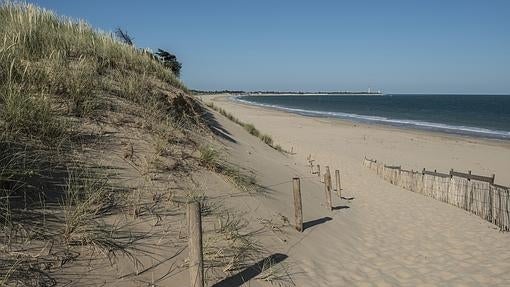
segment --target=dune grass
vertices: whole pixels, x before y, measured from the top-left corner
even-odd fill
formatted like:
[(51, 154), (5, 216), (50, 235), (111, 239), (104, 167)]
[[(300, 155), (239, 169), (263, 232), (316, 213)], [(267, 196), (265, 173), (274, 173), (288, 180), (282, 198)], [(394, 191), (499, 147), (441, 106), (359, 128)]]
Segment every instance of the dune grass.
[(271, 136), (263, 133), (258, 130), (253, 124), (249, 123), (245, 123), (240, 120), (224, 109), (220, 107), (218, 107), (212, 103), (207, 103), (207, 106), (214, 110), (218, 112), (233, 122), (241, 126), (249, 133), (254, 136), (259, 138), (263, 142), (274, 149), (280, 152), (285, 153), (290, 153), (284, 149), (279, 145), (275, 144)]
[(242, 190), (247, 191), (258, 191), (259, 189), (256, 184), (255, 178), (246, 174), (241, 171), (241, 169), (228, 163), (222, 159), (219, 152), (213, 147), (209, 145), (204, 145), (199, 148), (200, 156), (199, 161), (202, 166), (206, 168), (222, 175), (230, 182), (237, 187)]
[(111, 104), (104, 95), (114, 94), (148, 112), (140, 113), (144, 119), (143, 127), (168, 136), (169, 125), (176, 126), (169, 112), (173, 106), (158, 87), (158, 82), (186, 93), (186, 88), (174, 74), (145, 51), (118, 41), (112, 35), (95, 30), (83, 21), (74, 21), (33, 5), (1, 0), (0, 5), (0, 229), (0, 284), (39, 285), (44, 283), (33, 279), (30, 274), (43, 274), (36, 262), (43, 259), (18, 255), (28, 249), (30, 244), (37, 241), (53, 242), (59, 248), (68, 249), (76, 245), (88, 247), (108, 256), (128, 250), (129, 237), (119, 237), (120, 227), (107, 224), (98, 219), (118, 204), (112, 196), (110, 183), (104, 180), (106, 173), (91, 170), (75, 156), (82, 144), (78, 130), (85, 119), (96, 120), (111, 110)]
[[(174, 156), (174, 147), (194, 149), (199, 145), (184, 136), (188, 122), (196, 122), (195, 106), (184, 97), (188, 90), (175, 75), (145, 51), (118, 41), (112, 35), (94, 30), (84, 22), (71, 20), (30, 4), (6, 2), (0, 2), (0, 277), (0, 285), (39, 286), (57, 285), (47, 270), (57, 266), (55, 259), (66, 265), (80, 255), (72, 249), (79, 247), (96, 254), (104, 255), (112, 262), (119, 253), (136, 262), (131, 255), (135, 235), (118, 224), (105, 220), (105, 216), (129, 210), (130, 202), (118, 194), (123, 191), (107, 179), (110, 175), (105, 166), (93, 168), (80, 157), (85, 137), (95, 144), (101, 141), (91, 134), (80, 131), (84, 123), (100, 122), (114, 111), (135, 119), (129, 127), (138, 127), (151, 136), (155, 157)], [(218, 233), (222, 236), (211, 240), (211, 250), (221, 243), (225, 254), (211, 259), (231, 271), (240, 268), (248, 257), (255, 258), (260, 247), (253, 240), (252, 234), (241, 234), (239, 222), (226, 218)], [(242, 190), (256, 189), (254, 178), (243, 173), (241, 169), (222, 160), (218, 152), (208, 147), (202, 147), (198, 161), (203, 167), (217, 172)], [(272, 137), (260, 133), (253, 125), (246, 125), (229, 116), (272, 147)], [(140, 159), (137, 168), (142, 178), (148, 175), (154, 168), (149, 161)], [(30, 254), (36, 244), (42, 249), (51, 246), (46, 256)], [(127, 162), (133, 158), (133, 146), (123, 157)], [(128, 103), (129, 109), (119, 111), (119, 103)], [(132, 212), (139, 217), (142, 212), (135, 207)], [(164, 171), (187, 164), (183, 161)]]

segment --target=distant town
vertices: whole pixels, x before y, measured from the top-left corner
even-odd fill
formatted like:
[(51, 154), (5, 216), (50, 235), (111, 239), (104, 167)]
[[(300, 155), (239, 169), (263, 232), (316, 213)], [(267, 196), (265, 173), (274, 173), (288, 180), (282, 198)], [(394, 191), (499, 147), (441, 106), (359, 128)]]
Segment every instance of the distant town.
[(374, 91), (368, 89), (365, 91), (311, 91), (313, 92), (307, 91), (253, 91), (231, 90), (216, 90), (212, 91), (200, 90), (190, 90), (194, 94), (229, 94), (252, 95), (384, 95), (380, 90)]

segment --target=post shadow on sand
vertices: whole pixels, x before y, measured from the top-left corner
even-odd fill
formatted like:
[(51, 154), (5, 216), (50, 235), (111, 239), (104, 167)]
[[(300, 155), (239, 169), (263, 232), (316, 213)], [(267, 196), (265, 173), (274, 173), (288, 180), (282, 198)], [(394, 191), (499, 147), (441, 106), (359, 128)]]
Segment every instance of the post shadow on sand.
[(335, 206), (331, 208), (333, 209), (331, 210), (338, 210), (351, 208), (348, 206)]
[(271, 264), (277, 264), (289, 257), (286, 254), (276, 253), (267, 257), (248, 267), (239, 273), (230, 277), (226, 278), (219, 282), (213, 285), (213, 287), (236, 287), (241, 286), (250, 280), (262, 273), (263, 269), (265, 263), (271, 262)]
[(356, 199), (353, 197), (343, 197), (342, 195), (341, 199), (350, 201)]
[(317, 225), (324, 223), (333, 219), (330, 217), (324, 217), (322, 218), (321, 218), (313, 220), (303, 223), (303, 230), (305, 230), (314, 226)]

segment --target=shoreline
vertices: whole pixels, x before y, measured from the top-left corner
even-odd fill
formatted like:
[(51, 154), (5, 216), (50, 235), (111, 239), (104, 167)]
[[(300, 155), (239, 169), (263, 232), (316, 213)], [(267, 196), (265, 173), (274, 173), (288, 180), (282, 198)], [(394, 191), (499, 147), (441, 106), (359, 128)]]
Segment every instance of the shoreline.
[[(393, 128), (444, 134), (449, 135), (465, 137), (469, 137), (475, 139), (481, 139), (507, 141), (510, 143), (510, 132), (501, 130), (494, 130), (486, 128), (471, 126), (461, 126), (442, 123), (415, 120), (397, 119), (342, 112), (330, 112), (283, 107), (284, 106), (274, 106), (260, 103), (252, 102), (242, 99), (238, 99), (243, 95), (230, 95), (227, 99), (243, 104), (293, 114), (314, 118), (320, 118), (344, 121), (358, 124), (375, 125), (386, 127), (393, 127)], [(336, 116), (331, 114), (339, 114)]]
[(369, 128), (371, 127), (379, 129), (385, 129), (389, 131), (404, 131), (424, 136), (432, 136), (448, 138), (454, 140), (458, 140), (460, 139), (469, 142), (481, 142), (493, 145), (502, 145), (510, 148), (510, 138), (507, 139), (494, 137), (490, 137), (476, 136), (468, 134), (457, 133), (453, 133), (440, 130), (436, 130), (422, 129), (404, 125), (400, 126), (373, 122), (364, 122), (341, 118), (320, 116), (306, 115), (289, 111), (275, 107), (264, 106), (255, 104), (246, 103), (232, 99), (233, 95), (217, 95), (211, 100), (215, 100), (220, 98), (224, 98), (229, 101), (244, 106), (248, 108), (252, 107), (269, 111), (273, 111), (312, 119), (330, 121), (342, 125), (357, 125)]
[[(310, 142), (314, 138), (320, 141), (325, 137), (336, 143), (356, 144), (357, 158), (352, 159), (360, 162), (365, 155), (378, 160), (382, 160), (388, 164), (401, 165), (409, 169), (420, 170), (424, 168), (431, 170), (435, 169), (446, 172), (450, 169), (472, 171), (477, 174), (486, 175), (496, 174), (496, 183), (504, 185), (510, 185), (510, 175), (507, 171), (507, 166), (510, 161), (510, 141), (498, 139), (474, 137), (469, 135), (461, 135), (442, 132), (400, 127), (374, 123), (360, 123), (342, 119), (333, 118), (313, 117), (271, 108), (248, 104), (231, 100), (229, 95), (203, 95), (202, 99), (218, 105), (245, 122), (254, 124), (258, 128), (274, 137), (276, 143), (281, 144), (286, 150), (307, 150), (325, 161), (334, 151), (329, 146), (327, 154)], [(296, 135), (302, 133), (301, 129), (296, 126), (313, 127), (304, 145)], [(328, 160), (328, 164), (333, 165), (341, 160)], [(424, 148), (427, 156), (420, 156)], [(351, 158), (355, 154), (349, 154)]]

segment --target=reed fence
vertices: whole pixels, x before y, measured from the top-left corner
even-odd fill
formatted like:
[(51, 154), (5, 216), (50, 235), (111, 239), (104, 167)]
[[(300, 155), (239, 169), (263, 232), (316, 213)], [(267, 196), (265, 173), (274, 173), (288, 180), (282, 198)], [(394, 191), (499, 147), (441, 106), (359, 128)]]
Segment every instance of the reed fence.
[(495, 176), (488, 177), (471, 174), (471, 172), (466, 173), (458, 172), (452, 170), (448, 173), (442, 173), (435, 171), (428, 171), (424, 169), (422, 171), (406, 170), (401, 168), (401, 166), (389, 166), (375, 160), (364, 157), (363, 165), (374, 171), (385, 180), (393, 184), (414, 192), (419, 193), (458, 207), (475, 214), (488, 221), (496, 225), (503, 231), (508, 231), (510, 226), (510, 188), (503, 186), (494, 184)]

